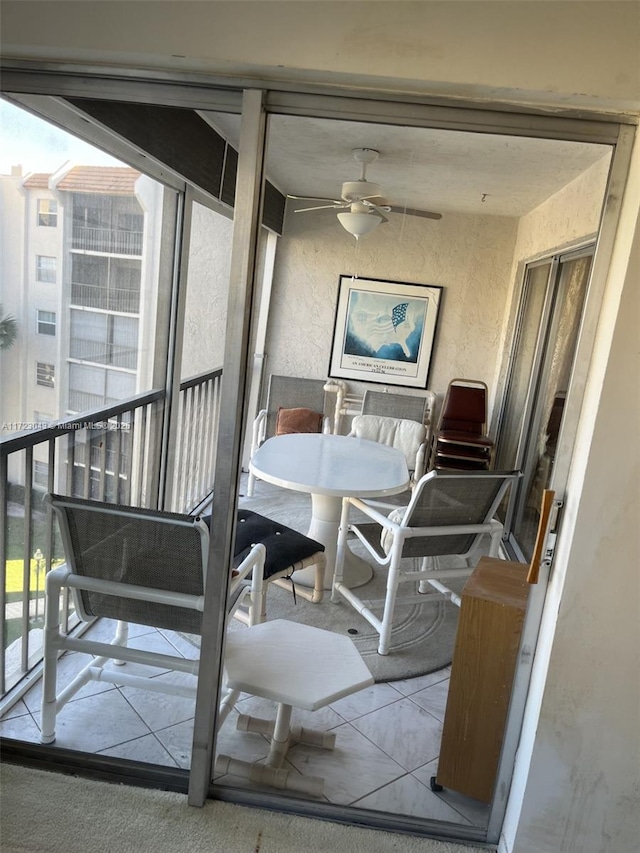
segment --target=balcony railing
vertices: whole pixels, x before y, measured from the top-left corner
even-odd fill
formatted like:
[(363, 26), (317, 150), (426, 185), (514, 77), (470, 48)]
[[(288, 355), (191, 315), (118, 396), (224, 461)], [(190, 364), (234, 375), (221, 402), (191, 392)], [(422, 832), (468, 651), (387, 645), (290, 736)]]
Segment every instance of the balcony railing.
[(91, 308), (95, 308), (117, 312), (138, 314), (140, 305), (140, 289), (130, 289), (88, 284), (73, 281), (71, 285), (71, 304)]
[(69, 356), (73, 358), (135, 370), (137, 366), (138, 350), (137, 345), (127, 346), (75, 337), (71, 337)]
[[(143, 508), (156, 506), (160, 489), (160, 467), (165, 401), (164, 391), (154, 391), (50, 424), (41, 429), (12, 434), (0, 440), (0, 606), (2, 623), (0, 635), (0, 698), (14, 701), (29, 673), (35, 673), (41, 663), (45, 577), (63, 556), (59, 533), (43, 497), (47, 491)], [(167, 456), (175, 461), (168, 473), (171, 490), (165, 508), (188, 513), (203, 503), (212, 490), (218, 429), (221, 369), (189, 379), (180, 385), (175, 450)], [(73, 630), (78, 621), (69, 597), (61, 601), (65, 631)], [(34, 483), (35, 462), (47, 462), (48, 481), (45, 489)]]
[(143, 247), (143, 231), (135, 231), (118, 230), (107, 228), (79, 226), (74, 224), (72, 232), (72, 248), (100, 252), (133, 256), (141, 256)]

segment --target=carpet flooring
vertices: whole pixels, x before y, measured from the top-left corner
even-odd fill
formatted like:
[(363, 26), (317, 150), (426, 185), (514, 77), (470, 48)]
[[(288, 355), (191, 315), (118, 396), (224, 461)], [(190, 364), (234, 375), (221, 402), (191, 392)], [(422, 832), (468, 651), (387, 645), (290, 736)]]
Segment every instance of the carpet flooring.
[(311, 853), (333, 853), (337, 850), (360, 853), (471, 853), (478, 847), (379, 831), (208, 800), (202, 809), (188, 807), (185, 795), (163, 791), (118, 785), (6, 764), (0, 770), (1, 809), (0, 840), (3, 853), (176, 853)]

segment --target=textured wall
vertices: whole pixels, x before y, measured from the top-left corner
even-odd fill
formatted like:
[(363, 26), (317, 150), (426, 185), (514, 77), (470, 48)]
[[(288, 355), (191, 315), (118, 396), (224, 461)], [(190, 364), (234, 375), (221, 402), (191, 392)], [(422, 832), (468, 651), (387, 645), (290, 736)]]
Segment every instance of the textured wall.
[(459, 376), (481, 378), (490, 383), (495, 371), (518, 221), (499, 217), (444, 216), (440, 222), (397, 216), (357, 243), (342, 228), (331, 211), (288, 216), (277, 254), (271, 313), (267, 340), (268, 372), (322, 378), (327, 375), (331, 347), (339, 275), (346, 274), (444, 287), (428, 387), (442, 395), (450, 379)]
[(183, 379), (223, 366), (224, 350), (232, 232), (233, 224), (231, 220), (196, 203), (193, 210), (185, 318), (182, 368), (181, 375)]

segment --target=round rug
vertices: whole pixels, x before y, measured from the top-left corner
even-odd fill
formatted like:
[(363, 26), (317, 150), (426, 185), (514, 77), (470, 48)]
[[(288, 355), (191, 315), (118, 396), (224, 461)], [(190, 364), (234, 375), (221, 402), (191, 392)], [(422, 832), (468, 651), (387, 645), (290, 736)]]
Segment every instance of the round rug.
[[(299, 596), (293, 597), (289, 582), (286, 589), (271, 583), (267, 597), (267, 619), (283, 618), (347, 635), (352, 639), (368, 666), (377, 683), (412, 678), (442, 669), (451, 663), (460, 608), (434, 594), (424, 594), (424, 604), (396, 604), (389, 655), (377, 655), (379, 635), (366, 619), (344, 600), (334, 604), (329, 590), (320, 604), (314, 605)], [(311, 513), (311, 497), (257, 481), (255, 497), (241, 497), (240, 507), (258, 512), (303, 533), (308, 530)], [(363, 600), (383, 599), (386, 591), (386, 571), (374, 565), (374, 576), (368, 584), (358, 587), (357, 594)], [(441, 558), (437, 559), (437, 568), (460, 568), (469, 564), (457, 557)], [(361, 543), (353, 537), (348, 544), (356, 554), (373, 565)], [(399, 598), (414, 592), (415, 584), (401, 584), (398, 592)], [(459, 592), (464, 584), (464, 579), (447, 581), (448, 587)], [(403, 562), (406, 568), (418, 568), (414, 559)], [(381, 604), (370, 609), (381, 618), (383, 608)]]
[[(267, 619), (282, 618), (329, 630), (350, 637), (367, 664), (377, 683), (416, 677), (444, 668), (451, 663), (458, 620), (459, 608), (435, 594), (424, 594), (424, 604), (396, 604), (389, 654), (383, 657), (377, 653), (379, 634), (368, 621), (343, 599), (338, 603), (331, 602), (331, 591), (326, 591), (322, 602), (315, 605), (298, 596), (294, 598), (288, 581), (286, 589), (274, 584), (270, 586), (267, 596)], [(376, 568), (372, 580), (357, 589), (358, 596), (364, 601), (384, 599), (386, 587), (386, 571)], [(408, 583), (400, 586), (398, 596), (411, 594), (416, 585)], [(350, 545), (358, 556), (364, 557), (364, 550), (357, 542)], [(382, 603), (371, 608), (376, 615), (382, 616)], [(449, 585), (460, 590), (464, 581), (451, 581)]]

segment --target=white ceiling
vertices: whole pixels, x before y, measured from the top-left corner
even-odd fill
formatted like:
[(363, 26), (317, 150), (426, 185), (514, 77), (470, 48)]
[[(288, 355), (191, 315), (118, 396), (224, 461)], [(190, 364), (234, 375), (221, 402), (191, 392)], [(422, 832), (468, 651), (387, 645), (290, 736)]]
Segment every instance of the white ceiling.
[[(275, 115), (269, 121), (267, 172), (269, 179), (285, 194), (340, 198), (341, 183), (360, 179), (360, 165), (352, 157), (352, 149), (360, 146), (380, 151), (380, 158), (367, 169), (367, 179), (380, 183), (387, 203), (440, 212), (520, 217), (534, 209), (610, 152), (609, 146), (562, 141), (302, 117)], [(239, 131), (239, 115), (201, 112), (202, 117), (237, 147)], [(297, 207), (314, 205), (297, 202)]]

